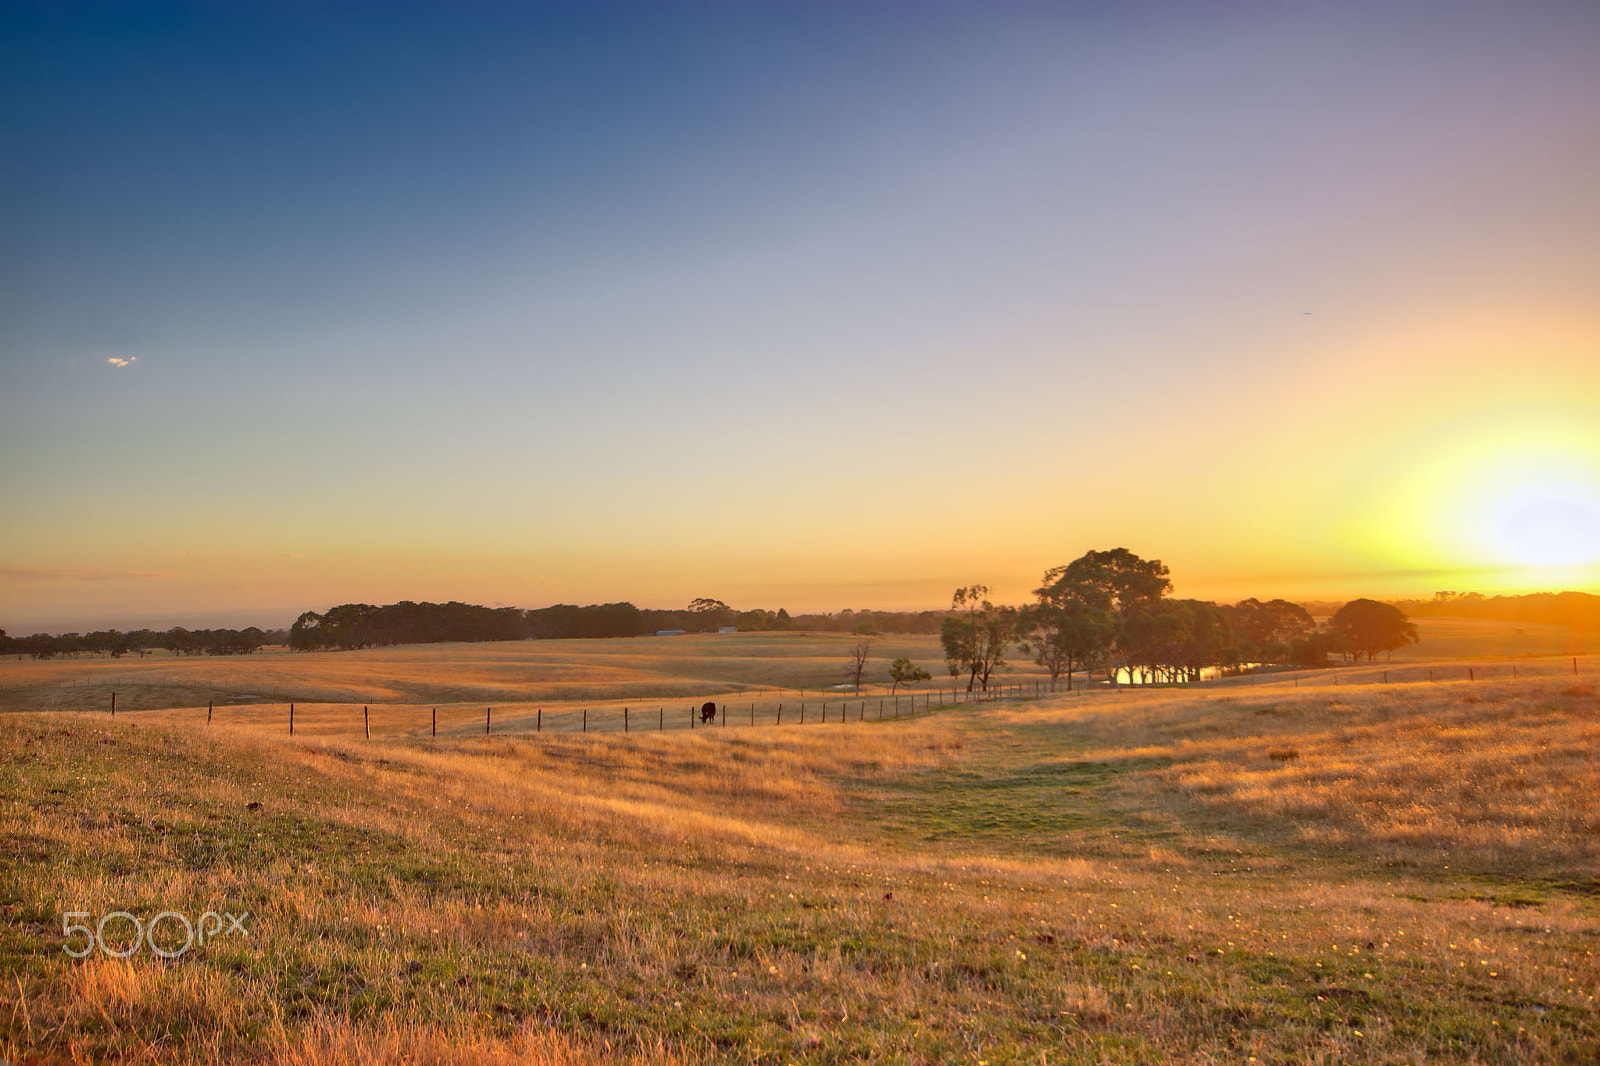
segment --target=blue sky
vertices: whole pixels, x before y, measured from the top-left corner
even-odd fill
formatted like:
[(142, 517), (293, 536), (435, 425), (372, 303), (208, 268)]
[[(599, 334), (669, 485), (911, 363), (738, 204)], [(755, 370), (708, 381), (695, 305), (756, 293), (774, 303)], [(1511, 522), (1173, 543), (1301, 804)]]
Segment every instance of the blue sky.
[(1166, 559), (1196, 595), (1428, 591), (1427, 586), (1594, 584), (1594, 569), (1531, 572), (1522, 557), (1453, 538), (1451, 523), (1514, 520), (1500, 503), (1446, 495), (1420, 515), (1408, 468), (1448, 479), (1490, 426), (1524, 427), (1496, 445), (1505, 467), (1567, 470), (1533, 505), (1599, 513), (1600, 11), (1591, 4), (0, 4), (0, 483), (0, 627), (253, 609), (265, 620), (350, 599), (457, 598), (524, 605), (623, 598), (670, 607), (699, 594), (772, 607), (936, 606), (955, 585), (984, 580), (1020, 596), (1044, 568), (1114, 543)]

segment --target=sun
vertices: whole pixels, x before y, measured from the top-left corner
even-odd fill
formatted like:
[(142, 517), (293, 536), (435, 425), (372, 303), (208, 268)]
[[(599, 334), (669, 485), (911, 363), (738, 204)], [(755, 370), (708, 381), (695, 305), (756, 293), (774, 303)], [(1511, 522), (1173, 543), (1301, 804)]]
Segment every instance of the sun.
[(1574, 566), (1600, 561), (1600, 508), (1585, 499), (1558, 496), (1515, 503), (1498, 531), (1499, 549), (1506, 561), (1521, 566)]
[(1594, 587), (1600, 580), (1600, 437), (1595, 419), (1548, 407), (1541, 410), (1479, 410), (1470, 418), (1456, 418), (1410, 437), (1404, 450), (1389, 452), (1392, 466), (1364, 500), (1367, 519), (1356, 535), (1373, 556), (1421, 581), (1446, 581), (1485, 592)]
[[(1482, 565), (1523, 572), (1537, 584), (1545, 583), (1536, 573), (1555, 580), (1559, 571), (1590, 570), (1600, 563), (1600, 458), (1576, 448), (1527, 447), (1507, 447), (1496, 456), (1479, 455), (1470, 466), (1470, 475), (1457, 483), (1458, 505), (1453, 511), (1471, 555)], [(1560, 573), (1562, 580), (1576, 575)]]
[(1454, 516), (1463, 534), (1464, 545), (1481, 566), (1505, 568), (1507, 578), (1520, 571), (1523, 581), (1540, 587), (1554, 580), (1568, 581), (1582, 578), (1576, 571), (1593, 571), (1600, 562), (1600, 460), (1586, 449), (1538, 447), (1523, 441), (1521, 447), (1506, 446), (1496, 455), (1479, 455), (1470, 466), (1470, 475), (1457, 483), (1458, 503)]

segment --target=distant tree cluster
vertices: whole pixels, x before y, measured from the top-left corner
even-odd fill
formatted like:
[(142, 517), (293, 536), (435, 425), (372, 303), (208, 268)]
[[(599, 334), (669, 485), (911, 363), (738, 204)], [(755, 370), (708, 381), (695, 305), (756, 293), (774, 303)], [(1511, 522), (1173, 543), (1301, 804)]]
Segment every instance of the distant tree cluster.
[(987, 586), (975, 585), (957, 589), (952, 598), (952, 610), (941, 623), (940, 635), (950, 676), (967, 675), (967, 691), (979, 684), (986, 691), (993, 673), (1005, 665), (1004, 656), (1016, 630), (1018, 613), (1015, 608), (995, 605), (988, 598), (991, 590)]
[(951, 676), (967, 676), (967, 690), (986, 689), (1012, 643), (1048, 671), (1054, 685), (1064, 676), (1070, 689), (1075, 672), (1103, 671), (1109, 678), (1125, 676), (1148, 683), (1195, 681), (1206, 668), (1241, 670), (1246, 664), (1325, 665), (1330, 654), (1369, 659), (1418, 640), (1415, 626), (1394, 606), (1364, 599), (1347, 603), (1320, 629), (1305, 608), (1287, 601), (1247, 599), (1232, 605), (1167, 597), (1172, 587), (1168, 568), (1158, 560), (1146, 560), (1124, 548), (1090, 552), (1068, 564), (1046, 571), (1030, 605), (1018, 608), (993, 604), (984, 585), (957, 588), (939, 633)]
[[(0, 630), (0, 653), (47, 658), (60, 655), (144, 653), (158, 647), (180, 654), (247, 654), (271, 643), (305, 651), (430, 643), (641, 636), (662, 631), (713, 632), (730, 626), (742, 631), (846, 632), (863, 638), (883, 633), (939, 634), (951, 676), (965, 676), (968, 689), (987, 689), (1014, 646), (1046, 669), (1053, 683), (1095, 671), (1147, 681), (1194, 681), (1205, 668), (1240, 669), (1249, 664), (1322, 665), (1330, 655), (1369, 659), (1417, 640), (1416, 629), (1398, 608), (1369, 599), (1346, 603), (1320, 629), (1304, 607), (1284, 600), (1244, 600), (1232, 605), (1169, 597), (1171, 582), (1166, 565), (1119, 548), (1086, 553), (1072, 562), (1046, 571), (1031, 603), (1020, 607), (995, 604), (988, 586), (974, 585), (956, 589), (949, 609), (914, 612), (852, 611), (791, 616), (786, 610), (738, 610), (719, 600), (699, 597), (680, 610), (642, 609), (627, 601), (583, 606), (560, 604), (532, 610), (450, 603), (347, 604), (302, 614), (288, 630), (186, 630), (41, 634), (11, 639)], [(1600, 598), (1573, 593), (1508, 598), (1440, 593), (1429, 605), (1436, 610), (1548, 610), (1553, 603), (1570, 612)], [(910, 660), (897, 660), (891, 673), (896, 687), (927, 678)], [(865, 653), (853, 655), (852, 679), (859, 684)]]
[(664, 631), (713, 632), (730, 626), (744, 632), (785, 631), (834, 632), (868, 636), (886, 633), (936, 634), (948, 611), (882, 612), (844, 610), (837, 613), (790, 615), (786, 608), (737, 610), (720, 600), (702, 597), (677, 610), (643, 609), (629, 602), (584, 605), (560, 604), (529, 610), (484, 607), (455, 602), (443, 604), (404, 602), (386, 606), (344, 604), (320, 613), (304, 612), (291, 628), (287, 640), (294, 650), (347, 649), (404, 644), (535, 639), (567, 639), (632, 637)]
[(1412, 616), (1455, 617), (1537, 624), (1561, 625), (1576, 630), (1600, 631), (1600, 596), (1579, 592), (1539, 593), (1520, 595), (1487, 597), (1479, 593), (1440, 591), (1429, 600), (1399, 601), (1395, 605)]
[(118, 658), (128, 654), (144, 655), (153, 649), (164, 649), (183, 655), (218, 655), (249, 654), (267, 645), (281, 645), (288, 640), (285, 630), (262, 630), (256, 627), (242, 629), (191, 630), (176, 627), (166, 631), (139, 630), (124, 632), (113, 629), (82, 634), (73, 632), (56, 635), (36, 633), (26, 637), (10, 638), (0, 629), (0, 654), (28, 655), (35, 659), (47, 659), (59, 656), (104, 655)]
[(643, 609), (626, 602), (581, 607), (563, 604), (527, 611), (528, 636), (538, 639), (625, 637), (644, 635), (661, 631), (712, 632), (731, 626), (743, 631), (788, 630), (798, 628), (786, 610), (737, 610), (718, 600), (698, 597), (682, 610)]
[(781, 630), (799, 628), (786, 611), (737, 610), (718, 600), (700, 597), (681, 610), (646, 610), (628, 602), (586, 605), (559, 604), (532, 610), (484, 607), (457, 602), (441, 604), (406, 601), (391, 605), (343, 604), (321, 613), (305, 612), (289, 630), (288, 643), (295, 650), (349, 649), (406, 644), (542, 639), (633, 637), (670, 629), (704, 633), (731, 626), (747, 631)]
[(812, 632), (829, 632), (868, 635), (886, 634), (931, 635), (939, 633), (949, 610), (930, 610), (915, 612), (904, 612), (856, 610), (848, 608), (838, 612), (801, 614), (793, 617), (792, 628)]
[(338, 605), (321, 614), (310, 611), (301, 614), (289, 630), (288, 643), (293, 650), (349, 649), (406, 644), (516, 640), (528, 635), (525, 613), (516, 608), (493, 608), (456, 602), (440, 604), (405, 601), (387, 606), (359, 604)]

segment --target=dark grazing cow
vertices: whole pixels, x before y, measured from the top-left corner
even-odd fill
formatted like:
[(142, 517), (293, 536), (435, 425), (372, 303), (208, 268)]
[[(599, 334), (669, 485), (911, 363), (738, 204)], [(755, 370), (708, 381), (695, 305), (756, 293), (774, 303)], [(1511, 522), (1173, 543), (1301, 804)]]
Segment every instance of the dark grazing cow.
[(717, 713), (717, 705), (713, 702), (709, 701), (703, 704), (700, 714), (700, 721), (703, 723), (715, 720)]

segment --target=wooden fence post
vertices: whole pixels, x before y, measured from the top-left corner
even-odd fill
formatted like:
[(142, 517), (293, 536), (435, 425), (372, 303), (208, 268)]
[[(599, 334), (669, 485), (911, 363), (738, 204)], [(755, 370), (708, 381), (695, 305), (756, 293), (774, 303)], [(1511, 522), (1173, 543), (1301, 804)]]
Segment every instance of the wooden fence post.
[(110, 712), (112, 717), (114, 718), (116, 709), (116, 693), (114, 690), (111, 694)]
[[(289, 710), (289, 732), (292, 737), (294, 733), (295, 704), (291, 702)], [(208, 722), (209, 720), (209, 710), (208, 712)]]
[(587, 708), (583, 709), (582, 732), (587, 733)]
[(781, 720), (783, 705), (781, 702), (777, 705), (776, 720), (776, 725), (781, 725)]
[(431, 734), (433, 737), (437, 737), (437, 709), (435, 706), (432, 710), (431, 723)]
[(691, 730), (695, 729), (695, 709), (691, 706), (689, 713), (689, 718)]
[(213, 710), (213, 701), (208, 701), (207, 722), (208, 726), (211, 723)]
[(486, 707), (486, 711), (485, 732), (486, 736), (490, 734), (491, 719), (492, 707)]
[(753, 728), (755, 724), (755, 703), (752, 701), (750, 712), (750, 724)]
[(1469, 681), (1475, 681), (1475, 676), (1473, 668), (1469, 666)]
[(370, 726), (369, 711), (368, 707), (364, 705), (363, 710), (364, 728), (365, 736), (370, 740)]
[(536, 714), (536, 733), (542, 733), (542, 708), (538, 708)]
[(630, 732), (629, 721), (629, 708), (625, 706), (624, 711), (624, 729), (625, 733)]

